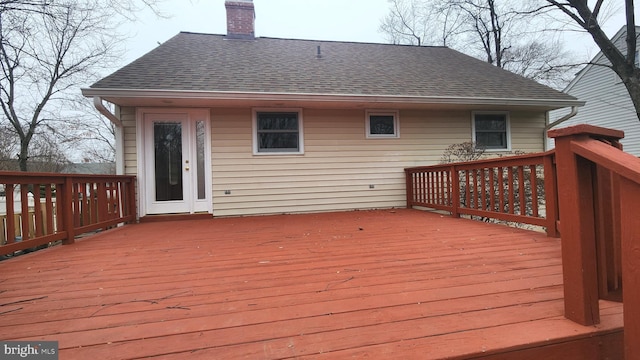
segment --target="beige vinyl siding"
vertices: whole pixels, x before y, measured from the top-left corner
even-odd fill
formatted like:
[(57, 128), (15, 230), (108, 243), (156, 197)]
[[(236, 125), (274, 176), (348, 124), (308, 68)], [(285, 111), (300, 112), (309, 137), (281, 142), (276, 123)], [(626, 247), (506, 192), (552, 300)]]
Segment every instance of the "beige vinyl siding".
[(527, 153), (540, 152), (544, 150), (544, 142), (545, 136), (544, 132), (546, 115), (544, 112), (535, 113), (533, 112), (510, 112), (512, 151), (519, 151)]
[(122, 107), (120, 110), (120, 116), (124, 129), (124, 166), (126, 175), (138, 175), (137, 163), (136, 136), (137, 136), (136, 129), (136, 109), (131, 107)]
[[(406, 110), (400, 112), (400, 138), (382, 139), (367, 139), (365, 132), (365, 110), (335, 110), (303, 109), (305, 154), (301, 155), (253, 155), (252, 109), (216, 109), (211, 109), (212, 153), (212, 188), (214, 216), (227, 216), (400, 207), (405, 207), (405, 190), (404, 167), (439, 164), (443, 151), (452, 144), (471, 140), (471, 111), (463, 110), (458, 111)], [(530, 152), (542, 150), (542, 135), (545, 113), (510, 112), (512, 149)], [(120, 113), (124, 128), (125, 156), (125, 174), (137, 175), (136, 134), (136, 108), (122, 107)]]
[[(222, 216), (400, 207), (405, 206), (405, 192), (404, 167), (437, 164), (443, 152), (450, 144), (471, 140), (471, 111), (400, 111), (400, 139), (367, 139), (365, 132), (365, 110), (333, 110), (303, 109), (305, 155), (252, 155), (252, 110), (248, 109), (213, 109), (211, 113), (212, 123), (212, 167), (214, 216)], [(511, 115), (512, 148), (525, 151), (538, 151), (542, 149), (542, 129), (544, 125), (544, 114), (518, 113)]]

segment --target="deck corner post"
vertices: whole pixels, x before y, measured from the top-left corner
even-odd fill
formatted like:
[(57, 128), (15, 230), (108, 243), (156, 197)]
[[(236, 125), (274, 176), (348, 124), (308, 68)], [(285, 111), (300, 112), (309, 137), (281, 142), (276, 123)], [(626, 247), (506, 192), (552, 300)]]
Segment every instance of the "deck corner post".
[[(599, 297), (597, 277), (596, 240), (594, 223), (595, 219), (594, 207), (593, 184), (594, 169), (590, 162), (574, 154), (571, 149), (571, 141), (586, 136), (582, 134), (563, 135), (556, 137), (556, 152), (558, 188), (563, 190), (558, 192), (558, 199), (560, 216), (565, 310), (565, 317), (582, 325), (593, 325), (600, 322), (599, 309)], [(549, 135), (553, 137), (553, 131)]]

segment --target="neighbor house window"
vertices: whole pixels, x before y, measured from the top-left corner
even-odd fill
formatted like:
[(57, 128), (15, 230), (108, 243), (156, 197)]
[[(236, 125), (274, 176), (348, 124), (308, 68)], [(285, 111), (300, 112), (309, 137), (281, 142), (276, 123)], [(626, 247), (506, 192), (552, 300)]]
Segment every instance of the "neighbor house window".
[(254, 113), (254, 154), (303, 154), (302, 120), (301, 111), (297, 110), (266, 111), (256, 110)]
[(399, 138), (399, 113), (396, 111), (367, 111), (365, 120), (366, 122), (366, 134), (367, 138)]
[(509, 118), (507, 113), (488, 113), (478, 112), (473, 114), (473, 137), (477, 146), (490, 150), (510, 150)]

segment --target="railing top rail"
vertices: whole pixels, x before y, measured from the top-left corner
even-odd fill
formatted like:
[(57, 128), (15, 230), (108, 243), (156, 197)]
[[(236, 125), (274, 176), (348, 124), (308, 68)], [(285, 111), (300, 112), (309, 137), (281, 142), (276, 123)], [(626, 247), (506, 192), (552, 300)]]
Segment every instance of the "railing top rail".
[(529, 162), (538, 161), (548, 156), (552, 156), (555, 154), (555, 150), (551, 150), (544, 152), (527, 154), (510, 156), (500, 157), (464, 162), (456, 162), (452, 163), (427, 166), (413, 167), (407, 168), (408, 171), (425, 170), (431, 170), (441, 168), (447, 168), (454, 166), (461, 168), (495, 167), (500, 165), (507, 166), (510, 162), (514, 165), (518, 165), (524, 162)]
[(621, 150), (595, 139), (588, 138), (571, 140), (571, 150), (576, 154), (610, 170), (617, 174), (634, 182), (640, 185), (640, 159)]
[(121, 179), (128, 178), (132, 179), (136, 177), (132, 175), (115, 175), (93, 174), (78, 174), (56, 173), (50, 173), (26, 172), (4, 171), (0, 171), (0, 181), (10, 178), (45, 178), (49, 179), (58, 178), (56, 179), (70, 178), (83, 179), (81, 178), (102, 179)]

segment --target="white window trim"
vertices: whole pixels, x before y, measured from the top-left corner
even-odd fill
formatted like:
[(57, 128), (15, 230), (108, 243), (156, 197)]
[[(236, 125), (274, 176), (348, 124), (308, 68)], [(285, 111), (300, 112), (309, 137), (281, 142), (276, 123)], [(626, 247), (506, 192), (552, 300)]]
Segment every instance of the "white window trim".
[[(365, 115), (365, 134), (367, 139), (383, 139), (400, 138), (400, 116), (398, 110), (389, 110), (391, 111), (383, 110), (382, 111), (376, 110), (366, 110)], [(371, 134), (370, 129), (370, 116), (393, 116), (394, 120), (394, 134)]]
[(476, 115), (505, 115), (506, 123), (506, 137), (507, 147), (502, 149), (494, 149), (486, 148), (485, 151), (488, 152), (504, 152), (511, 151), (512, 145), (511, 138), (510, 117), (510, 113), (506, 111), (474, 111), (471, 116), (472, 136), (472, 141), (476, 144), (476, 130), (475, 119)]
[[(252, 108), (252, 127), (253, 149), (253, 155), (260, 156), (271, 156), (294, 155), (304, 155), (304, 139), (303, 112), (302, 108)], [(259, 152), (257, 130), (258, 129), (257, 122), (258, 119), (257, 114), (263, 112), (267, 113), (269, 112), (273, 113), (280, 112), (294, 112), (298, 114), (298, 122), (299, 130), (298, 128), (299, 142), (299, 151), (295, 152)]]

